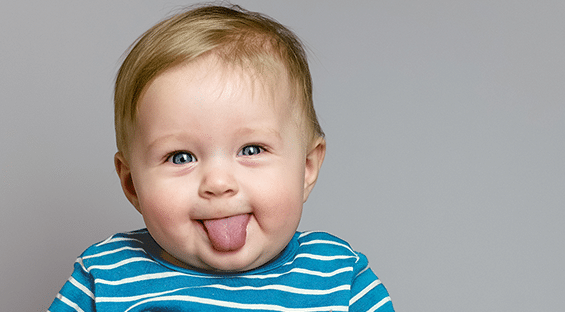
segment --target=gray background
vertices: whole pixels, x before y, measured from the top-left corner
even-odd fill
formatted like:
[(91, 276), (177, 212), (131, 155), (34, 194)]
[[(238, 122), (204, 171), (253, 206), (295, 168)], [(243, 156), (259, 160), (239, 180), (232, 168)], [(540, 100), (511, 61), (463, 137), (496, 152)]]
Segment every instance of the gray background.
[[(398, 311), (556, 311), (564, 309), (565, 252), (565, 1), (558, 1), (314, 1), (245, 1), (237, 2), (249, 9), (264, 12), (296, 31), (311, 49), (311, 64), (315, 86), (315, 102), (328, 142), (328, 154), (317, 186), (306, 206), (301, 229), (327, 230), (343, 238), (368, 256), (375, 271), (388, 288)], [(142, 219), (123, 196), (113, 166), (114, 145), (112, 107), (112, 85), (121, 55), (136, 37), (185, 1), (110, 1), (16, 1), (0, 4), (0, 311), (44, 311), (71, 272), (74, 260), (86, 247), (114, 233), (143, 227)]]

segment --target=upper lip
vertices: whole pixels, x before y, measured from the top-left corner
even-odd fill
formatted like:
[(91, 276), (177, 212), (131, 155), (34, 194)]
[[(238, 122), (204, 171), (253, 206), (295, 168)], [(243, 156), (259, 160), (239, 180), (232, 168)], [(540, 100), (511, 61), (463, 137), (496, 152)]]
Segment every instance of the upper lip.
[(236, 216), (241, 215), (248, 214), (252, 214), (249, 212), (234, 212), (236, 213), (222, 214), (216, 214), (218, 215), (211, 214), (209, 215), (196, 218), (193, 218), (193, 220), (201, 222), (203, 221), (210, 220), (222, 219)]
[(215, 220), (218, 219), (222, 219), (236, 216), (241, 215), (248, 214), (250, 213), (234, 213), (236, 214), (232, 214), (223, 216), (216, 217), (204, 218), (198, 219), (198, 221)]
[(236, 198), (232, 198), (229, 200), (217, 198), (213, 200), (201, 201), (197, 203), (191, 208), (190, 217), (193, 220), (208, 220), (225, 218), (243, 214), (247, 214), (252, 212), (252, 210), (244, 199)]

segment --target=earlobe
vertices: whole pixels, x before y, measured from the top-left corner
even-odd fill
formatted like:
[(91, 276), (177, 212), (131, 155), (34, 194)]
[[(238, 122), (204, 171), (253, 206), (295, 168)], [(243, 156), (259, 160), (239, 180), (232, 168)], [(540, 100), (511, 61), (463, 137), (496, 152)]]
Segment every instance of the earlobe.
[(114, 162), (116, 171), (119, 177), (123, 192), (127, 198), (136, 209), (141, 213), (139, 206), (139, 202), (133, 181), (130, 168), (127, 161), (121, 152), (117, 152), (114, 158)]
[(325, 156), (326, 148), (326, 143), (325, 138), (321, 137), (316, 139), (310, 147), (306, 156), (305, 168), (304, 191), (304, 196), (303, 200), (305, 203), (314, 186), (317, 180), (319, 172), (323, 162)]

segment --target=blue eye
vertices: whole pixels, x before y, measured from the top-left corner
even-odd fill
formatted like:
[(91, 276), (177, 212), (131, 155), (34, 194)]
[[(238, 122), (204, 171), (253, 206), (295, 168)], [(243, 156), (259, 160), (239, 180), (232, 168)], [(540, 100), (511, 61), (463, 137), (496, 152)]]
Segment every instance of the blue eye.
[(191, 154), (187, 152), (176, 152), (170, 156), (168, 160), (174, 164), (181, 165), (196, 161), (195, 157)]
[(251, 156), (256, 155), (264, 151), (265, 150), (261, 147), (257, 145), (248, 145), (244, 147), (243, 147), (239, 154), (241, 156)]

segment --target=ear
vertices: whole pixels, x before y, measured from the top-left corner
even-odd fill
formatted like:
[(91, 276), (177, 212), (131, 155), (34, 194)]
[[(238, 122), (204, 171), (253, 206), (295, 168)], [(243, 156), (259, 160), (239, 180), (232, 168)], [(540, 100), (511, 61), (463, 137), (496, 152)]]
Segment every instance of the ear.
[(326, 148), (326, 142), (324, 138), (320, 137), (315, 140), (310, 146), (308, 152), (306, 156), (305, 168), (304, 191), (304, 196), (303, 200), (305, 203), (317, 180), (319, 172), (323, 162), (325, 156)]
[(141, 213), (138, 198), (133, 181), (130, 168), (127, 161), (121, 152), (117, 152), (114, 157), (114, 162), (116, 171), (119, 177), (124, 194), (134, 207)]

